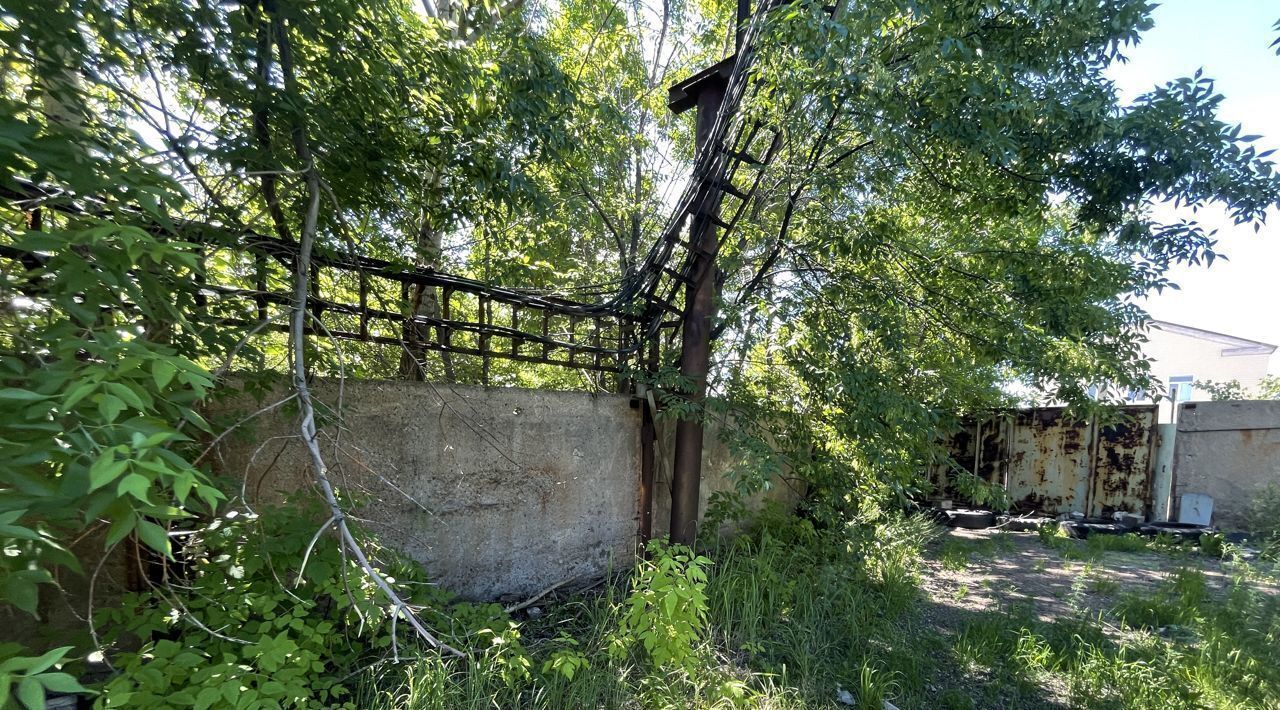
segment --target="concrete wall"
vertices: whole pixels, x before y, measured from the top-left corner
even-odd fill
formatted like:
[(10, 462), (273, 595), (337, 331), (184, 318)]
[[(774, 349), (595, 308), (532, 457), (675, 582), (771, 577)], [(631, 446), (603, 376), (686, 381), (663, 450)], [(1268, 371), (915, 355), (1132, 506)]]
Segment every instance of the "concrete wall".
[[(630, 563), (636, 541), (639, 462), (639, 411), (623, 396), (510, 389), (493, 389), (410, 382), (347, 381), (342, 391), (343, 430), (328, 426), (322, 444), (338, 486), (370, 498), (356, 513), (384, 540), (424, 564), (431, 580), (470, 599), (522, 598), (570, 577), (586, 581), (599, 576), (611, 562)], [(219, 452), (222, 471), (246, 479), (249, 503), (280, 500), (286, 493), (311, 488), (311, 471), (295, 433), (294, 417), (272, 413), (253, 421), (250, 436), (228, 439)], [(335, 382), (317, 382), (316, 395), (332, 407), (339, 399)], [(258, 407), (242, 400), (237, 407), (248, 412)]]
[(1175, 440), (1172, 511), (1175, 517), (1180, 496), (1189, 493), (1210, 495), (1214, 500), (1213, 522), (1225, 528), (1242, 527), (1254, 493), (1271, 482), (1280, 486), (1280, 401), (1223, 401), (1185, 403), (1180, 409)]
[[(343, 428), (325, 427), (322, 445), (336, 485), (370, 501), (354, 512), (386, 542), (424, 564), (431, 580), (469, 599), (523, 598), (572, 577), (579, 586), (599, 578), (610, 564), (628, 566), (633, 559), (639, 526), (640, 412), (626, 396), (388, 381), (347, 381), (342, 389)], [(249, 503), (280, 502), (288, 493), (313, 489), (312, 472), (296, 435), (295, 417), (274, 411), (247, 424), (248, 436), (229, 437), (218, 449), (221, 472), (244, 480)], [(662, 420), (656, 454), (653, 535), (666, 535), (669, 528), (674, 421)], [(701, 513), (714, 492), (734, 489), (725, 474), (743, 461), (721, 441), (713, 425), (705, 435)], [(748, 508), (759, 508), (767, 498), (793, 504), (799, 495), (780, 480), (772, 491), (747, 501)], [(316, 396), (330, 407), (338, 404), (338, 383), (322, 381), (314, 385)], [(245, 397), (223, 409), (252, 413), (264, 405)]]
[[(736, 489), (736, 483), (732, 478), (733, 472), (741, 466), (752, 466), (751, 461), (744, 455), (733, 451), (722, 438), (720, 425), (710, 422), (705, 429), (699, 495), (699, 518), (706, 515), (712, 496), (718, 492), (733, 493)], [(672, 469), (674, 461), (675, 419), (659, 419), (658, 424), (652, 534), (656, 537), (668, 535), (670, 530)], [(747, 498), (743, 502), (748, 512), (758, 511), (771, 502), (793, 509), (803, 496), (804, 487), (802, 482), (790, 479), (785, 472), (769, 481), (770, 488)], [(740, 530), (730, 521), (721, 528), (720, 534), (731, 534)]]

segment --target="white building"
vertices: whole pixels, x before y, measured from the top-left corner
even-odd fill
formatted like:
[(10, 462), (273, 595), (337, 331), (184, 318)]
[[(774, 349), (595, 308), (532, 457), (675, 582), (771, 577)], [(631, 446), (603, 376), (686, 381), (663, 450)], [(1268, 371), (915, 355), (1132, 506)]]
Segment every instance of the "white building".
[(1278, 346), (1193, 327), (1162, 321), (1153, 321), (1148, 342), (1142, 351), (1152, 363), (1152, 372), (1163, 384), (1167, 398), (1160, 405), (1160, 422), (1170, 422), (1173, 418), (1173, 402), (1210, 399), (1210, 394), (1194, 384), (1205, 381), (1223, 382), (1237, 380), (1247, 389), (1255, 387), (1268, 373), (1269, 361)]

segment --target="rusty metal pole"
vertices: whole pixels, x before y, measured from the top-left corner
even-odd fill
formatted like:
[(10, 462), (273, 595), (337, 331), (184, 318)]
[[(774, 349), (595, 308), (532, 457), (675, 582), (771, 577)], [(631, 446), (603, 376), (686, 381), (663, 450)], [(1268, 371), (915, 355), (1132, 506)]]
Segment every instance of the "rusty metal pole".
[[(696, 252), (702, 252), (701, 267), (693, 275), (695, 280), (686, 287), (685, 310), (683, 317), (680, 373), (691, 384), (688, 396), (698, 410), (693, 416), (680, 419), (676, 425), (670, 530), (671, 542), (692, 546), (696, 535), (699, 509), (701, 465), (704, 431), (701, 411), (705, 398), (710, 355), (710, 336), (715, 309), (715, 284), (716, 270), (714, 256), (718, 248), (716, 228), (709, 219), (718, 209), (718, 192), (712, 191), (708, 200), (713, 204), (702, 204), (694, 213), (689, 241)], [(716, 74), (697, 88), (696, 146), (699, 152), (704, 148), (719, 112), (727, 83)]]
[[(656, 462), (655, 448), (657, 435), (653, 409), (651, 404), (652, 396), (647, 385), (641, 395), (641, 472), (639, 488), (639, 522), (638, 531), (641, 547), (652, 538), (653, 506), (653, 496)], [(647, 354), (642, 349), (640, 357), (646, 372), (655, 373), (658, 369), (659, 347), (658, 338), (654, 337), (649, 345)]]

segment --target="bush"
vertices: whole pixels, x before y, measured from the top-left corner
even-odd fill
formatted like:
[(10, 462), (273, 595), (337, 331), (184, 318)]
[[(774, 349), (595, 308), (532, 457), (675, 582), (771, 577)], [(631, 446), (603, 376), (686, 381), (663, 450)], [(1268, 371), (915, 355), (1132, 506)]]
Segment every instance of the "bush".
[[(169, 584), (142, 594), (128, 595), (120, 607), (98, 612), (97, 623), (118, 646), (141, 641), (138, 650), (119, 654), (114, 662), (122, 673), (105, 685), (102, 700), (106, 707), (154, 708), (276, 705), (292, 707), (352, 707), (346, 680), (354, 670), (388, 653), (392, 641), (389, 614), (377, 589), (353, 561), (346, 560), (332, 537), (321, 536), (306, 556), (313, 537), (326, 516), (317, 508), (291, 506), (263, 509), (261, 515), (231, 513), (190, 534), (176, 566), (165, 571)], [(413, 589), (427, 590), (415, 569), (392, 557), (384, 570), (408, 598)]]
[(963, 469), (956, 474), (953, 483), (959, 497), (963, 500), (980, 508), (987, 508), (999, 512), (1008, 511), (1012, 504), (1008, 491), (1001, 485), (986, 481), (975, 474)]
[(1280, 485), (1271, 483), (1256, 495), (1246, 518), (1246, 524), (1254, 539), (1270, 557), (1280, 557), (1280, 506)]
[(696, 659), (695, 648), (701, 637), (707, 619), (706, 570), (712, 563), (708, 558), (696, 555), (686, 546), (666, 544), (663, 540), (653, 540), (648, 544), (649, 559), (639, 560), (632, 578), (632, 590), (625, 602), (622, 617), (611, 647), (615, 658), (624, 654), (629, 647), (639, 644), (655, 667), (680, 667), (691, 673)]

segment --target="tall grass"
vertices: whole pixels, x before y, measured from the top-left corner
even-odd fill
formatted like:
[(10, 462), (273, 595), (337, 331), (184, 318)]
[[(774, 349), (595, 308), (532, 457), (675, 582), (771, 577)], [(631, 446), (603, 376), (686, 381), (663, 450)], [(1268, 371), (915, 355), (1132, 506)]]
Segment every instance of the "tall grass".
[[(550, 607), (543, 617), (517, 623), (526, 669), (521, 671), (515, 650), (490, 649), (468, 661), (428, 658), (403, 667), (386, 666), (370, 671), (357, 707), (414, 710), (466, 708), (784, 708), (831, 707), (842, 690), (851, 694), (859, 706), (879, 710), (886, 699), (912, 706), (911, 699), (920, 697), (935, 649), (921, 647), (932, 637), (915, 629), (911, 609), (915, 600), (922, 545), (935, 526), (924, 519), (894, 517), (875, 525), (858, 525), (841, 532), (820, 532), (804, 521), (774, 515), (749, 534), (715, 544), (704, 551), (714, 562), (705, 590), (709, 605), (707, 631), (697, 650), (698, 660), (692, 671), (654, 668), (641, 657), (608, 653), (628, 590), (624, 583), (606, 585), (599, 591)], [(587, 663), (569, 678), (543, 666), (555, 653), (571, 646)]]
[(954, 645), (957, 656), (964, 662), (988, 669), (1004, 684), (1025, 688), (1049, 684), (1065, 686), (1071, 706), (1095, 708), (1181, 708), (1185, 707), (1280, 708), (1280, 597), (1262, 592), (1242, 574), (1235, 580), (1224, 598), (1210, 593), (1203, 573), (1192, 566), (1177, 569), (1156, 590), (1125, 594), (1108, 616), (1079, 615), (1044, 624), (1015, 613), (991, 612), (967, 626)]

